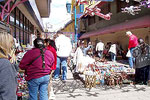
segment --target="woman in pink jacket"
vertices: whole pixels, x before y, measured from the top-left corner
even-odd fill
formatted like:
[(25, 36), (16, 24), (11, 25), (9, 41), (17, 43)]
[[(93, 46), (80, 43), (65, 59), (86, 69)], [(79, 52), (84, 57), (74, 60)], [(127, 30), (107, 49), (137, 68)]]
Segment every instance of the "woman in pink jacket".
[(25, 77), (28, 82), (29, 94), (29, 100), (38, 100), (38, 93), (39, 91), (39, 96), (40, 100), (48, 100), (48, 91), (47, 91), (49, 80), (49, 76), (51, 72), (51, 68), (53, 65), (54, 61), (54, 57), (51, 51), (45, 49), (44, 46), (44, 40), (40, 38), (38, 38), (34, 40), (34, 44), (35, 48), (32, 48), (34, 49), (28, 51), (24, 56), (21, 62), (20, 63), (19, 67), (23, 70), (25, 70), (25, 73), (26, 77)]

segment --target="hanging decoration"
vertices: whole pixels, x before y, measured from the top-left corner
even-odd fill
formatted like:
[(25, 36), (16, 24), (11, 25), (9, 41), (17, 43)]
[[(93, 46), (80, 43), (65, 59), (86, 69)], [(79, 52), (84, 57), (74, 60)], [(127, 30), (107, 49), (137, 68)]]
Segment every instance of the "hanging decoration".
[(90, 1), (91, 2), (93, 1), (91, 0), (77, 0), (77, 3), (75, 4), (79, 5), (84, 4), (88, 5)]
[[(0, 13), (0, 21), (5, 21), (7, 17), (7, 23), (9, 23), (9, 17), (13, 9), (20, 4), (28, 0), (21, 0), (17, 2), (16, 1), (18, 0), (8, 0), (3, 7), (3, 5), (0, 5), (0, 6), (2, 9), (2, 11)], [(14, 1), (12, 6), (11, 7), (11, 2)]]
[[(143, 6), (149, 8), (150, 8), (150, 0), (134, 0), (134, 1), (139, 3), (139, 5), (137, 6), (133, 6), (133, 5), (129, 7), (121, 8), (123, 14), (124, 13), (128, 13), (132, 15), (140, 14), (137, 12), (141, 11), (141, 7)], [(127, 3), (129, 3), (129, 0), (126, 0)], [(123, 0), (121, 0), (121, 1), (122, 1)]]
[(93, 8), (89, 8), (87, 7), (85, 11), (85, 17), (88, 15), (92, 16), (96, 15), (100, 17), (105, 19), (106, 20), (110, 20), (112, 13), (105, 14), (101, 13), (101, 9), (97, 7)]
[(84, 4), (88, 5), (92, 5), (92, 3), (93, 1), (97, 2), (101, 1), (99, 2), (113, 2), (114, 0), (77, 0), (76, 3), (77, 5)]
[(141, 0), (135, 0), (133, 1), (140, 2), (141, 2)]
[(139, 10), (140, 12), (141, 10), (140, 6), (132, 6), (128, 7), (122, 8), (121, 7), (122, 13), (128, 13), (132, 15), (134, 15), (138, 14)]
[(149, 8), (150, 8), (150, 0), (145, 0), (140, 2), (141, 5), (139, 6), (143, 6)]

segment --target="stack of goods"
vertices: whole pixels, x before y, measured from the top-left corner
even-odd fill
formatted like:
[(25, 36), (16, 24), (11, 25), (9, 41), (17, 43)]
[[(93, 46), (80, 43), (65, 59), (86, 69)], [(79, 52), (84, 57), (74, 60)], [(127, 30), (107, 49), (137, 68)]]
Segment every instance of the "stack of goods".
[(94, 70), (93, 70), (91, 66), (93, 65), (91, 64), (89, 64), (88, 68), (84, 71), (85, 79), (85, 87), (87, 88), (91, 88), (96, 86), (96, 74)]
[[(133, 75), (135, 74), (135, 70), (127, 67), (127, 66), (116, 64), (108, 63), (96, 62), (93, 64), (89, 64), (84, 73), (86, 77), (90, 72), (90, 76), (95, 76), (96, 78), (95, 80), (93, 79), (94, 82), (92, 82), (98, 84), (103, 85), (105, 84), (111, 86), (118, 85), (122, 85), (123, 81), (126, 80), (128, 75)], [(86, 80), (87, 82), (87, 79)]]
[(27, 82), (25, 81), (25, 77), (24, 73), (18, 73), (17, 81), (18, 83), (17, 91), (17, 95), (20, 99), (21, 97), (21, 100), (27, 100), (28, 98), (28, 96), (29, 92), (28, 94)]

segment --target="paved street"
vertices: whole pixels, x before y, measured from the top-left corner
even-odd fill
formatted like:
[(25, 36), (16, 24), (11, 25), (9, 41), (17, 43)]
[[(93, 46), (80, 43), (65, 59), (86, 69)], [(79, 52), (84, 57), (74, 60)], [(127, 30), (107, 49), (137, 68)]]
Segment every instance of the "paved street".
[(124, 85), (121, 89), (118, 87), (113, 87), (113, 88), (106, 86), (104, 87), (96, 86), (96, 88), (92, 88), (90, 91), (88, 88), (84, 88), (83, 84), (78, 80), (77, 81), (73, 80), (72, 75), (70, 71), (68, 71), (68, 79), (66, 83), (62, 83), (61, 81), (53, 82), (54, 91), (56, 95), (56, 100), (89, 100), (150, 100), (150, 87), (143, 85), (135, 85), (137, 86), (126, 84), (128, 85)]

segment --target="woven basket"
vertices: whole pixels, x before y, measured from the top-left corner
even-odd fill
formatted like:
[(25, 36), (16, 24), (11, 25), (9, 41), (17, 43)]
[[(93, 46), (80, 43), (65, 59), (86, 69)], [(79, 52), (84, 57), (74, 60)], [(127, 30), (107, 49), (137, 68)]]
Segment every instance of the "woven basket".
[(96, 86), (96, 75), (85, 75), (85, 87), (87, 88), (91, 88)]

